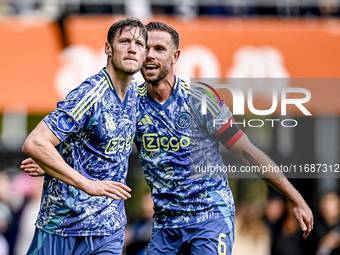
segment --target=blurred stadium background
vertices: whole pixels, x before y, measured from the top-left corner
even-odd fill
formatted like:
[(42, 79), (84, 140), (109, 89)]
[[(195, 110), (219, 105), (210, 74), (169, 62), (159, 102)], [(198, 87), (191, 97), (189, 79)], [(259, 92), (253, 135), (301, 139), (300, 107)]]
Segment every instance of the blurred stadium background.
[[(292, 117), (298, 121), (298, 126), (292, 129), (278, 127), (245, 130), (254, 143), (280, 164), (324, 163), (330, 165), (340, 163), (340, 100), (340, 37), (340, 0), (334, 0), (176, 0), (172, 1), (158, 0), (1, 0), (0, 5), (0, 64), (1, 82), (0, 105), (0, 254), (24, 255), (34, 232), (34, 223), (39, 206), (41, 190), (41, 178), (30, 178), (19, 170), (20, 163), (25, 157), (20, 149), (25, 138), (41, 119), (74, 87), (78, 85), (87, 77), (95, 73), (107, 63), (103, 49), (108, 28), (114, 21), (127, 16), (136, 16), (146, 23), (152, 20), (163, 21), (176, 29), (180, 35), (181, 56), (174, 73), (188, 82), (195, 77), (279, 78), (286, 80), (293, 78), (307, 78), (320, 81), (313, 85), (303, 85), (312, 92), (311, 110), (313, 116), (307, 117), (292, 112)], [(230, 179), (237, 205), (238, 219), (234, 254), (285, 255), (334, 254), (340, 250), (321, 253), (320, 243), (327, 243), (327, 235), (339, 222), (340, 208), (339, 195), (340, 185), (339, 178), (327, 178), (327, 173), (315, 178), (300, 178), (291, 180), (303, 195), (316, 216), (315, 230), (307, 240), (302, 240), (302, 235), (286, 210), (287, 206), (281, 198), (261, 181), (253, 179)], [(132, 198), (125, 202), (129, 221), (126, 234), (126, 254), (136, 254), (137, 247), (143, 247), (149, 235), (151, 217), (146, 183), (134, 149), (131, 160), (127, 183), (133, 189)], [(141, 75), (136, 75), (137, 81), (142, 82)]]

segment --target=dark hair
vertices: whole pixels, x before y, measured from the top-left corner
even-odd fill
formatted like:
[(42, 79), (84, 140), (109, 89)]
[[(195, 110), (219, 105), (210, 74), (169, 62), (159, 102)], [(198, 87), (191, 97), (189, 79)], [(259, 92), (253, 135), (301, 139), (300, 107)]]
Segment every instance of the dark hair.
[(151, 31), (161, 31), (168, 32), (171, 36), (171, 38), (176, 49), (180, 48), (179, 47), (179, 35), (176, 30), (171, 27), (168, 25), (162, 22), (150, 22), (145, 26), (148, 32)]
[(116, 35), (120, 36), (121, 35), (124, 28), (129, 28), (129, 30), (130, 30), (135, 27), (140, 29), (140, 32), (139, 36), (142, 36), (145, 40), (147, 43), (148, 36), (147, 31), (145, 27), (141, 21), (137, 18), (131, 17), (133, 18), (129, 18), (121, 20), (120, 20), (114, 23), (110, 28), (107, 35), (107, 42), (109, 42), (109, 44), (112, 44), (113, 40)]

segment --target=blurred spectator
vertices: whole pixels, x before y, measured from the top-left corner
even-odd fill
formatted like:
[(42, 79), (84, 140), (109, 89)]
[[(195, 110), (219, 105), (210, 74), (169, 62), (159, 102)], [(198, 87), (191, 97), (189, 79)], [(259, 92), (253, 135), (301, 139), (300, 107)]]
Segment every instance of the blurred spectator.
[(319, 209), (320, 217), (318, 217), (315, 223), (315, 229), (316, 243), (318, 244), (317, 251), (316, 255), (340, 255), (340, 197), (338, 193), (334, 191), (332, 191), (324, 194), (320, 197), (319, 202)]
[(278, 232), (278, 227), (281, 223), (282, 220), (285, 213), (285, 202), (283, 197), (279, 194), (275, 192), (273, 192), (270, 196), (266, 202), (264, 212), (264, 219), (267, 224), (269, 227), (271, 232), (271, 236), (277, 236)]
[(26, 253), (30, 245), (33, 238), (34, 233), (35, 229), (35, 223), (39, 211), (42, 191), (43, 178), (32, 178), (25, 174), (20, 175), (14, 180), (13, 185), (17, 187), (22, 187), (16, 190), (21, 195), (25, 197), (25, 202), (22, 210), (20, 216), (18, 226), (17, 234), (14, 251), (13, 255), (21, 255)]
[(327, 233), (322, 239), (317, 249), (316, 255), (339, 255), (340, 253), (340, 226), (336, 226), (336, 227)]
[(2, 202), (4, 204), (9, 206), (9, 205), (11, 201), (11, 193), (10, 195), (11, 188), (10, 190), (11, 182), (9, 177), (4, 171), (0, 171), (0, 202)]
[(6, 254), (15, 255), (15, 254), (19, 255), (26, 254), (34, 233), (35, 228), (34, 224), (38, 213), (41, 197), (43, 178), (33, 178), (22, 172), (17, 173), (13, 173), (9, 176), (6, 172), (0, 170), (0, 255)]
[[(272, 242), (271, 247), (271, 255), (311, 255), (315, 253), (313, 251), (311, 254), (309, 249), (307, 252), (308, 244), (304, 238), (303, 239), (303, 234), (292, 212), (292, 204), (286, 201), (279, 193), (275, 192), (270, 195), (267, 201), (265, 207), (265, 212), (264, 217), (271, 231)], [(310, 236), (306, 239), (310, 240), (312, 238)], [(315, 226), (313, 232), (315, 230)]]
[[(5, 173), (0, 171), (0, 255), (6, 255), (10, 254), (10, 247), (7, 238), (5, 238), (4, 234), (7, 233), (8, 229), (9, 229), (13, 219), (12, 214), (8, 205), (8, 201), (9, 199), (8, 194), (10, 183), (10, 181), (8, 177)], [(6, 193), (7, 190), (7, 195)]]
[(237, 212), (235, 218), (235, 241), (233, 249), (232, 255), (243, 255), (247, 254), (258, 255), (270, 255), (270, 232), (264, 221), (262, 219), (263, 214), (263, 210), (262, 206), (259, 207), (252, 203), (241, 203), (237, 208)]
[(7, 239), (5, 238), (3, 234), (7, 229), (8, 228), (12, 218), (11, 213), (8, 207), (0, 201), (0, 255), (9, 255), (10, 249)]
[(285, 212), (282, 219), (278, 221), (274, 228), (272, 238), (272, 242), (271, 255), (304, 255), (303, 233), (301, 231), (299, 225), (294, 216), (292, 212), (292, 204), (286, 201), (285, 204)]
[(126, 227), (126, 236), (125, 241), (126, 251), (126, 255), (142, 255), (146, 254), (146, 249), (150, 239), (152, 233), (153, 217), (153, 202), (150, 191), (143, 195), (141, 203), (141, 210), (142, 217), (134, 223)]

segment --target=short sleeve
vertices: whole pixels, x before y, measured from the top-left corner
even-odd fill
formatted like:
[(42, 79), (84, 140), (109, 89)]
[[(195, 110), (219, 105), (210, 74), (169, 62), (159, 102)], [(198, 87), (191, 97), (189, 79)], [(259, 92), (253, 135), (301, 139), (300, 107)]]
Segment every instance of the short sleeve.
[(57, 137), (60, 141), (64, 141), (70, 135), (78, 132), (86, 127), (92, 114), (94, 105), (95, 105), (97, 99), (92, 93), (90, 84), (83, 83), (82, 85), (70, 92), (64, 100), (57, 103), (57, 108), (43, 119), (44, 121), (50, 129)]
[(215, 96), (211, 96), (202, 91), (194, 90), (194, 95), (191, 99), (191, 105), (194, 105), (193, 109), (195, 114), (210, 136), (212, 136), (220, 141), (225, 147), (230, 148), (241, 138), (244, 133), (235, 123), (232, 112), (222, 99), (221, 101)]

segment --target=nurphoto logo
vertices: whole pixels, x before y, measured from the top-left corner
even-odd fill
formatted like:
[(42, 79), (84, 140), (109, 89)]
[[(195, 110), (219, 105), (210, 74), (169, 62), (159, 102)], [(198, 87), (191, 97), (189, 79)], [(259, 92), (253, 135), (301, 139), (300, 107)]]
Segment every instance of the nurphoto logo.
[[(197, 82), (196, 86), (205, 92), (202, 97), (201, 112), (203, 115), (207, 115), (207, 96), (211, 97), (215, 103), (222, 104), (221, 97), (215, 89), (226, 89), (232, 96), (233, 115), (246, 115), (245, 106), (250, 113), (256, 116), (269, 116), (276, 112), (279, 106), (281, 116), (287, 116), (287, 106), (291, 106), (295, 107), (305, 116), (312, 116), (311, 112), (306, 108), (305, 104), (311, 100), (311, 92), (307, 88), (293, 87), (271, 88), (271, 105), (269, 109), (257, 109), (254, 105), (254, 93), (253, 88), (249, 87), (243, 90), (235, 85), (225, 84), (218, 84), (212, 85), (202, 82)], [(217, 119), (214, 120), (214, 125), (222, 125), (230, 121), (231, 125), (236, 124), (240, 126), (261, 127), (268, 123), (272, 127), (277, 124), (281, 124), (282, 127), (294, 127), (298, 125), (297, 119), (287, 118), (267, 118), (265, 119), (261, 118), (252, 118), (248, 120), (239, 121), (237, 122), (233, 120)], [(289, 97), (288, 94), (297, 96), (295, 97)]]

